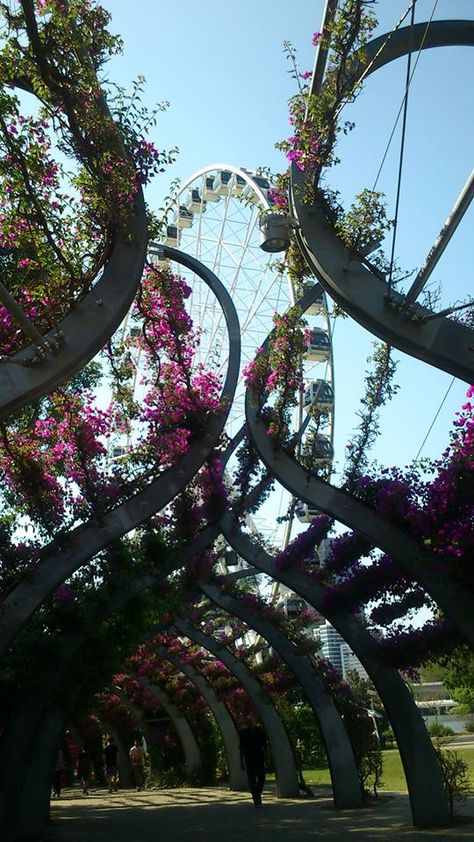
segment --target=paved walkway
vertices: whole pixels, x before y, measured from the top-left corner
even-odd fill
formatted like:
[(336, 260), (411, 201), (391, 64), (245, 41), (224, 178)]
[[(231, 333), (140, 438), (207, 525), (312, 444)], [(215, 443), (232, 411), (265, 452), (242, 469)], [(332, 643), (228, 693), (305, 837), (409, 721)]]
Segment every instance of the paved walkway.
[(264, 795), (264, 806), (256, 810), (245, 793), (232, 793), (223, 787), (134, 792), (130, 790), (109, 794), (102, 789), (84, 797), (77, 789), (63, 791), (61, 799), (52, 801), (51, 820), (44, 842), (238, 842), (303, 842), (317, 838), (329, 842), (421, 842), (453, 842), (474, 837), (474, 796), (463, 809), (464, 815), (459, 824), (447, 829), (418, 831), (411, 828), (407, 795), (383, 794), (376, 805), (356, 810), (335, 811), (327, 789), (317, 790), (315, 798), (288, 799), (278, 800), (269, 789)]

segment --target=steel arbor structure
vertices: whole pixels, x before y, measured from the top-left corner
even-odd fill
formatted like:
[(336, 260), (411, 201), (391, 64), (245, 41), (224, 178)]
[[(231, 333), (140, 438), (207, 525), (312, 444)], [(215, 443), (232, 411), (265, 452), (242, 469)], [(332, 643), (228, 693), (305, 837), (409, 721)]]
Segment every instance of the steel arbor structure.
[[(294, 165), (292, 171), (291, 208), (299, 223), (297, 231), (298, 242), (321, 284), (343, 309), (370, 331), (401, 350), (472, 384), (474, 377), (474, 337), (471, 329), (442, 315), (435, 314), (416, 302), (428, 280), (433, 269), (470, 204), (474, 194), (474, 173), (469, 179), (450, 216), (406, 296), (398, 293), (360, 256), (350, 253), (337, 237), (325, 211), (324, 202), (309, 207), (303, 200), (305, 189), (303, 174)], [(474, 21), (450, 20), (418, 24), (373, 40), (364, 47), (364, 57), (351, 72), (351, 89), (362, 75), (366, 76), (388, 63), (412, 51), (448, 46), (474, 46)]]
[[(102, 522), (81, 525), (44, 550), (38, 567), (3, 599), (0, 645), (5, 660), (20, 631), (28, 635), (28, 622), (50, 593), (108, 544), (126, 534), (166, 506), (192, 480), (219, 441), (231, 412), (232, 433), (237, 442), (245, 408), (245, 428), (269, 472), (296, 498), (327, 513), (365, 536), (370, 544), (391, 554), (427, 591), (457, 627), (462, 638), (474, 645), (471, 599), (446, 574), (432, 573), (430, 554), (404, 532), (343, 491), (310, 474), (268, 436), (260, 416), (261, 408), (249, 394), (231, 410), (238, 385), (241, 327), (238, 316), (247, 318), (248, 344), (243, 353), (251, 356), (272, 326), (258, 310), (263, 303), (272, 311), (282, 292), (276, 277), (256, 295), (250, 279), (263, 278), (269, 267), (248, 269), (244, 263), (251, 251), (249, 243), (256, 226), (257, 205), (269, 206), (255, 175), (229, 166), (208, 167), (193, 177), (179, 196), (174, 223), (168, 227), (168, 242), (158, 248), (158, 258), (176, 262), (195, 276), (192, 314), (204, 333), (204, 359), (227, 372), (222, 394), (225, 409), (179, 463), (139, 493), (104, 516)], [(428, 267), (405, 297), (396, 296), (366, 262), (348, 253), (336, 237), (322, 205), (308, 209), (301, 200), (301, 176), (294, 171), (291, 195), (292, 211), (299, 223), (297, 240), (318, 281), (300, 302), (304, 311), (320, 296), (319, 284), (368, 329), (412, 355), (468, 381), (473, 381), (474, 332), (441, 316), (435, 319), (416, 304), (416, 298), (430, 272)], [(166, 572), (181, 568), (189, 556), (211, 549), (220, 535), (252, 571), (262, 571), (300, 595), (331, 621), (361, 660), (382, 699), (399, 745), (408, 785), (414, 824), (424, 827), (448, 823), (441, 773), (422, 719), (407, 688), (396, 670), (387, 666), (377, 641), (351, 612), (333, 611), (326, 604), (324, 589), (303, 571), (278, 568), (273, 557), (242, 530), (240, 518), (251, 501), (246, 499), (204, 530), (197, 541)], [(44, 819), (46, 790), (32, 795), (31, 774), (50, 767), (64, 719), (57, 695), (57, 675), (52, 673), (45, 677), (39, 699), (23, 701), (6, 725), (6, 744), (18, 749), (12, 768), (9, 751), (0, 762), (0, 822), (5, 840), (15, 840), (26, 830), (21, 816), (30, 815), (28, 833)], [(89, 313), (94, 335), (85, 350), (77, 326), (65, 329), (70, 342), (68, 361), (47, 361), (48, 371), (35, 368), (15, 369), (24, 373), (0, 380), (0, 404), (4, 415), (58, 384), (84, 363), (115, 329), (129, 303), (132, 287), (138, 283), (144, 251), (143, 208), (138, 200), (135, 237), (131, 246), (117, 242), (117, 255), (104, 275), (112, 288), (125, 259), (130, 286), (115, 310), (110, 300), (110, 319), (101, 323)], [(198, 584), (206, 598), (253, 626), (283, 655), (304, 687), (324, 730), (337, 806), (353, 806), (359, 798), (350, 743), (324, 687), (280, 631), (204, 580)], [(225, 663), (252, 699), (272, 743), (281, 795), (298, 795), (298, 782), (292, 751), (277, 713), (248, 669), (229, 651), (185, 616), (173, 621), (175, 634), (200, 646)], [(236, 734), (229, 716), (202, 677), (161, 649), (161, 654), (192, 679), (213, 710), (227, 746), (232, 786), (241, 787), (236, 758)], [(452, 21), (434, 24), (423, 44), (417, 28), (414, 41), (422, 48), (474, 43), (473, 22)], [(406, 53), (409, 33), (401, 29), (381, 54), (379, 38), (367, 46), (368, 65), (360, 65), (360, 74)], [(71, 658), (104, 620), (107, 611), (69, 638)], [(118, 594), (109, 612), (153, 584), (151, 576)], [(222, 233), (231, 218), (241, 257), (229, 249), (230, 234)], [(217, 256), (210, 269), (205, 226), (213, 227), (212, 247)], [(187, 237), (194, 238), (198, 257), (177, 250)], [(250, 203), (239, 205), (245, 221), (234, 222), (232, 205), (246, 196)], [(236, 286), (238, 277), (245, 278), (244, 287), (255, 299), (251, 307)], [(449, 235), (448, 230), (427, 262), (432, 264)], [(221, 277), (228, 268), (234, 279), (227, 291)], [(213, 209), (220, 200), (225, 211), (218, 223)], [(467, 206), (470, 187), (459, 205)], [(288, 291), (285, 303), (294, 303)], [(207, 288), (217, 300), (220, 313)]]

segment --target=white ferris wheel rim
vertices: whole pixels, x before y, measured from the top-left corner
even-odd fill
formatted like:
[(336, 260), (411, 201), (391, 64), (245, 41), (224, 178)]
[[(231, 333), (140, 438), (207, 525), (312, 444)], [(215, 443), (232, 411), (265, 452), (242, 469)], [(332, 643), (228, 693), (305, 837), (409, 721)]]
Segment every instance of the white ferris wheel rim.
[(221, 172), (228, 171), (243, 178), (250, 187), (252, 188), (262, 205), (262, 209), (267, 210), (271, 207), (266, 197), (254, 179), (256, 174), (252, 175), (246, 170), (231, 164), (217, 163), (206, 166), (198, 170), (181, 185), (176, 198), (172, 204), (174, 204), (178, 197), (182, 195), (184, 191), (188, 189), (195, 180), (211, 172)]

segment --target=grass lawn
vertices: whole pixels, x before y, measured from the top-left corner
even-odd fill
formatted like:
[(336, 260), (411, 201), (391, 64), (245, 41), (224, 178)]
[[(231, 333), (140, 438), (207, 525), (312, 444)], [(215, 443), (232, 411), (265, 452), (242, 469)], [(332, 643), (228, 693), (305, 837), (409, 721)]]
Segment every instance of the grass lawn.
[[(397, 749), (383, 750), (383, 779), (381, 789), (402, 792), (406, 792), (407, 790), (399, 753)], [(313, 768), (304, 770), (304, 780), (310, 785), (330, 785), (330, 777), (328, 768)], [(474, 746), (469, 747), (462, 747), (456, 748), (456, 752), (469, 764), (468, 776), (470, 777), (471, 785), (471, 790), (474, 790)]]

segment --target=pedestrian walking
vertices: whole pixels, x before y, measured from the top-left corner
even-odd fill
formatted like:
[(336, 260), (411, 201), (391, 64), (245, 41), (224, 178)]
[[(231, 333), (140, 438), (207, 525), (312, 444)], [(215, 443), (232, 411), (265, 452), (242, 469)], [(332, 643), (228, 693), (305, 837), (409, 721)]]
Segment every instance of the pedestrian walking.
[(242, 730), (240, 734), (240, 753), (242, 768), (246, 768), (249, 787), (255, 807), (261, 807), (262, 801), (262, 792), (265, 781), (265, 767), (267, 747), (267, 739), (264, 731), (262, 727), (256, 724), (252, 723)]
[(89, 755), (85, 749), (84, 749), (79, 752), (77, 763), (77, 776), (84, 794), (89, 794), (89, 784), (91, 769), (91, 761)]
[(106, 781), (109, 792), (116, 791), (118, 790), (118, 748), (112, 736), (109, 736), (103, 752), (105, 760)]
[(53, 777), (53, 796), (60, 797), (61, 793), (61, 789), (63, 784), (63, 780), (65, 773), (66, 766), (64, 753), (62, 749), (60, 748), (57, 755)]
[(129, 753), (135, 787), (137, 791), (142, 789), (144, 781), (144, 772), (145, 752), (140, 740), (136, 739)]

